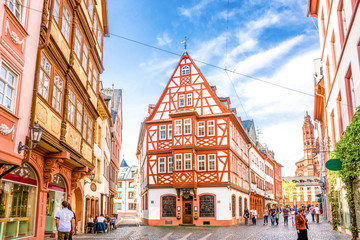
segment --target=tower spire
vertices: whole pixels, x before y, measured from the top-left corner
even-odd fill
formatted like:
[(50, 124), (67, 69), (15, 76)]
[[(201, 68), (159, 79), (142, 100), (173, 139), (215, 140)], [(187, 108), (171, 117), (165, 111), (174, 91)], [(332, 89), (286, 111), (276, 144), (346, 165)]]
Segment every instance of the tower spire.
[(180, 42), (180, 44), (184, 44), (184, 54), (187, 54), (187, 41), (188, 39), (185, 35), (184, 41)]

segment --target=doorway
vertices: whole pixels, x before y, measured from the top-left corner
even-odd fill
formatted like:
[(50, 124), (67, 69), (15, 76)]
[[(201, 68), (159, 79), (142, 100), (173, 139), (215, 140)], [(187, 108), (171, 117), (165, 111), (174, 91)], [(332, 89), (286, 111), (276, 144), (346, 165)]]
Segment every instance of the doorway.
[(193, 197), (191, 196), (190, 195), (188, 199), (185, 199), (184, 196), (182, 200), (183, 206), (182, 205), (183, 212), (183, 224), (192, 224), (193, 222)]

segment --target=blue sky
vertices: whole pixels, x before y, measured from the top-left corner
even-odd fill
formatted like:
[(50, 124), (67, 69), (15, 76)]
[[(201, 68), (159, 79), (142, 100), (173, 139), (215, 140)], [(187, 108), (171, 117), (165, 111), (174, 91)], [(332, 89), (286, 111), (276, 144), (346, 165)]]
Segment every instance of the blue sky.
[[(188, 38), (188, 52), (192, 58), (270, 82), (308, 93), (313, 95), (313, 59), (320, 57), (317, 21), (306, 16), (306, 0), (188, 0), (184, 1), (174, 0), (107, 0), (108, 8), (109, 31), (114, 34), (141, 42), (178, 54), (183, 54), (183, 47), (180, 43), (186, 34)], [(260, 132), (260, 141), (275, 151), (276, 159), (284, 165), (283, 176), (293, 175), (295, 170), (294, 163), (303, 156), (302, 129), (303, 118), (306, 110), (313, 116), (313, 98), (306, 95), (293, 92), (232, 73), (226, 74), (224, 70), (214, 68), (195, 61), (210, 85), (216, 85), (218, 97), (231, 97), (231, 106), (237, 108), (238, 115), (244, 120), (248, 118), (253, 119)], [(123, 117), (124, 121), (122, 154), (129, 163), (137, 163), (135, 155), (140, 124), (147, 116), (147, 104), (156, 104), (180, 57), (111, 35), (104, 42), (104, 64), (105, 70), (101, 77), (104, 87), (110, 87), (113, 82), (116, 88), (123, 88)]]

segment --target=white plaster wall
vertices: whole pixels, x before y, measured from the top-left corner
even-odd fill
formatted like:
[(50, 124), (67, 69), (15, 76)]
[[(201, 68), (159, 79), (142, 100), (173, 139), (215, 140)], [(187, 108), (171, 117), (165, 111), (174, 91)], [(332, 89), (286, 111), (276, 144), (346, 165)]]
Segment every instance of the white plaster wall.
[(160, 204), (160, 200), (161, 202), (160, 196), (166, 194), (172, 194), (176, 195), (176, 190), (173, 188), (163, 188), (161, 189), (149, 189), (148, 194), (148, 198), (149, 204), (148, 202), (149, 215), (149, 219), (154, 220), (159, 220), (160, 218), (161, 211)]

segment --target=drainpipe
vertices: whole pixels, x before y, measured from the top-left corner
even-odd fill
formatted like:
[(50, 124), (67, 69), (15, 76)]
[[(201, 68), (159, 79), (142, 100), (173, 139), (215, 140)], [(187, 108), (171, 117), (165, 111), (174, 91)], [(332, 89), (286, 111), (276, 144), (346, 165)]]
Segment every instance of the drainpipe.
[(249, 186), (249, 209), (250, 211), (250, 206), (251, 202), (250, 198), (251, 194), (251, 167), (250, 152), (251, 147), (252, 149), (252, 145), (250, 142), (247, 147), (248, 147), (247, 149), (248, 157), (249, 169), (248, 167), (249, 171), (247, 172), (249, 172), (248, 176)]
[[(36, 103), (35, 101), (37, 93), (38, 87), (39, 72), (38, 69), (40, 65), (41, 59), (41, 50), (45, 48), (48, 44), (50, 39), (50, 34), (52, 26), (52, 21), (54, 4), (55, 0), (51, 0), (50, 11), (49, 20), (45, 19), (47, 17), (44, 17), (43, 21), (48, 21), (49, 23), (46, 36), (45, 41), (42, 45), (39, 45), (38, 50), (36, 63), (35, 70), (34, 84), (32, 101), (31, 110), (30, 121), (29, 126), (33, 126), (34, 124), (35, 117)], [(27, 150), (27, 154), (22, 163), (23, 164), (29, 161), (31, 155), (33, 144), (30, 140), (28, 143), (30, 149)], [(0, 181), (6, 175), (14, 170), (20, 166), (14, 166), (4, 172), (0, 175)], [(44, 16), (44, 12), (47, 9), (43, 9), (43, 16)]]

